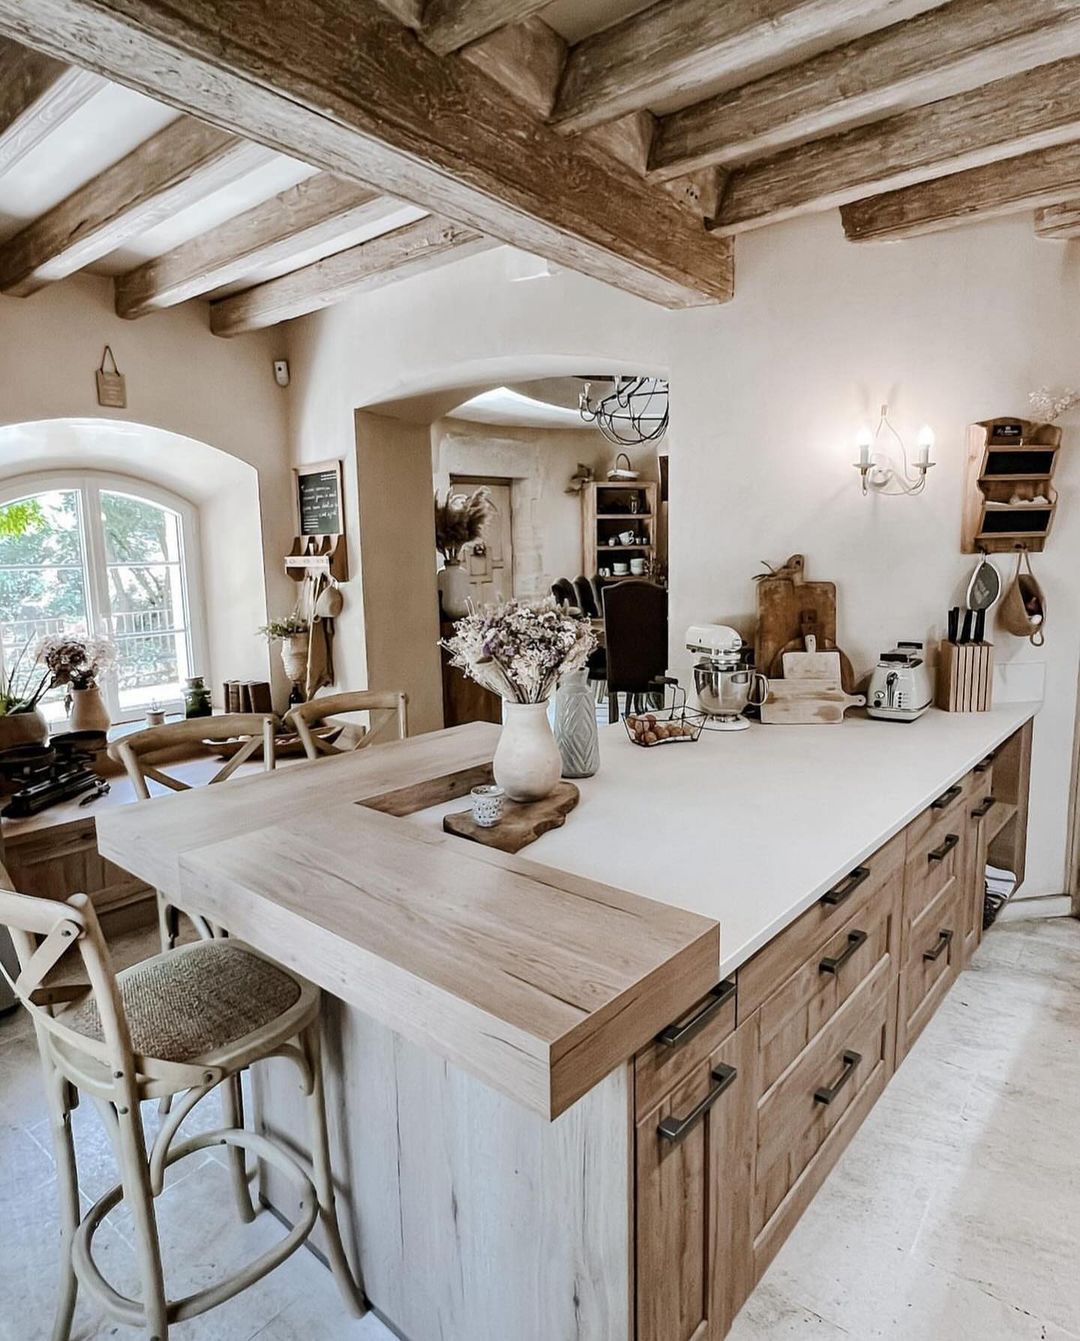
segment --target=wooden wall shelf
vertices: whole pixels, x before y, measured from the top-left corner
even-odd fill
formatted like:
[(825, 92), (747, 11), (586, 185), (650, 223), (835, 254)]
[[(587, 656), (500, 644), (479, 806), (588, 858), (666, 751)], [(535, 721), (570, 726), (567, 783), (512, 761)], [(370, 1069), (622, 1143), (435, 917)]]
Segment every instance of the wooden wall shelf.
[(1053, 524), (1058, 498), (1052, 484), (1062, 432), (1056, 425), (1011, 418), (1000, 418), (969, 425), (966, 480), (961, 549), (963, 553), (987, 552), (1042, 551)]
[[(657, 522), (659, 507), (659, 485), (656, 481), (639, 480), (635, 481), (596, 481), (588, 483), (582, 493), (583, 507), (583, 574), (592, 578), (598, 578), (600, 566), (610, 567), (603, 557), (609, 555), (621, 562), (637, 557), (645, 559), (650, 569), (654, 569), (657, 552)], [(642, 543), (610, 545), (609, 540), (628, 530), (633, 532)], [(631, 503), (636, 502), (637, 512), (630, 511)]]

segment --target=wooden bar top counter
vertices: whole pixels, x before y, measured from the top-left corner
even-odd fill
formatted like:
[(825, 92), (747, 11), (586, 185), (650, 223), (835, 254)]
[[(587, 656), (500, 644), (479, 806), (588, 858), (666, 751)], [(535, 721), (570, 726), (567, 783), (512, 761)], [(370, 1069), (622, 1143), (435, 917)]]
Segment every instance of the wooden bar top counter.
[(461, 795), (488, 775), (500, 728), (474, 724), (365, 751), (101, 813), (97, 835), (102, 854), (164, 892), (181, 908), (203, 914), (404, 1037), (443, 1057), (547, 1118), (556, 1117), (715, 985), (720, 932), (716, 921), (404, 822), (399, 817)]

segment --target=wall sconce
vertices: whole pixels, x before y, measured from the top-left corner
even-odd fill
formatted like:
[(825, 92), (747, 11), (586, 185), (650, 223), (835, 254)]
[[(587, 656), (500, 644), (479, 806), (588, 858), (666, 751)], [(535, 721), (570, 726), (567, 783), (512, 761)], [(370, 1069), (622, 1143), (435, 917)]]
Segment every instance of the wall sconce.
[[(917, 453), (913, 468), (909, 466), (906, 447), (903, 440), (888, 418), (888, 405), (882, 405), (879, 422), (873, 434), (866, 426), (857, 434), (856, 441), (860, 458), (853, 464), (860, 473), (862, 494), (866, 495), (871, 489), (878, 493), (890, 495), (917, 495), (925, 489), (927, 472), (936, 464), (930, 458), (935, 442), (934, 433), (927, 424), (920, 428), (917, 440)], [(899, 460), (895, 459), (895, 450), (899, 448)]]

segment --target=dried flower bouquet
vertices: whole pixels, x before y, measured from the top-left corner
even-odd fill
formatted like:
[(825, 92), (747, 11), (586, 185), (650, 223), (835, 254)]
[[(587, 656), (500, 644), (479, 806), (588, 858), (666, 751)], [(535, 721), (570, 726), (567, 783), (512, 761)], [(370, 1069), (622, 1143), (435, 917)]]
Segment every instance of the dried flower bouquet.
[(598, 642), (587, 619), (563, 612), (551, 598), (534, 604), (515, 600), (476, 609), (455, 624), (453, 636), (441, 643), (451, 654), (451, 664), (499, 696), (514, 703), (541, 703), (550, 697), (561, 675), (583, 668)]

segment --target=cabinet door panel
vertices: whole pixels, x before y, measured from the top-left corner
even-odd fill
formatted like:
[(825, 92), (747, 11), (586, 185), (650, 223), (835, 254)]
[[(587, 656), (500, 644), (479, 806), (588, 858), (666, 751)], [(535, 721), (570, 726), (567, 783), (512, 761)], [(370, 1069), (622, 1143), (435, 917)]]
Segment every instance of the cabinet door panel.
[[(749, 1211), (754, 1147), (758, 1031), (756, 1017), (738, 1029), (636, 1126), (637, 1337), (639, 1341), (720, 1341), (752, 1286), (752, 1248)], [(685, 1123), (686, 1131), (674, 1140), (664, 1136), (661, 1123), (670, 1133)]]

